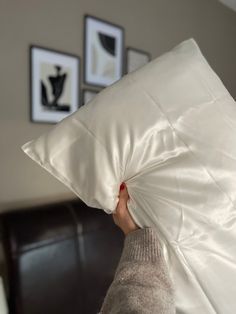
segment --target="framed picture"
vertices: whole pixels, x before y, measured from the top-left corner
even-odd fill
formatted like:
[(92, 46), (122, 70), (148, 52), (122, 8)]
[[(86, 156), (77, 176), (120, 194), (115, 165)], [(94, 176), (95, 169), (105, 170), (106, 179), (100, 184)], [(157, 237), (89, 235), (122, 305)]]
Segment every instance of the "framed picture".
[(83, 89), (83, 98), (81, 107), (82, 106), (84, 105), (93, 99), (99, 92), (94, 90), (88, 89)]
[(84, 20), (84, 80), (86, 84), (104, 87), (108, 86), (118, 80), (123, 76), (124, 68), (124, 31), (122, 27), (116, 25), (89, 15), (85, 15)]
[(148, 63), (151, 59), (151, 57), (150, 53), (134, 48), (128, 47), (126, 50), (126, 73), (129, 73), (143, 66)]
[(78, 109), (80, 102), (80, 58), (77, 56), (37, 46), (31, 44), (30, 49), (30, 86), (31, 110), (30, 114), (32, 122), (49, 123), (56, 123), (58, 122)]

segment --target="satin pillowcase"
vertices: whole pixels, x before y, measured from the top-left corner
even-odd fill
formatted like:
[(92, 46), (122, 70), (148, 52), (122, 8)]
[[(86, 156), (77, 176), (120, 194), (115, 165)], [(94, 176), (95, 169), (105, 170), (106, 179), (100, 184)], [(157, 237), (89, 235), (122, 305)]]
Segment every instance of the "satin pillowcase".
[(236, 204), (236, 107), (234, 101), (221, 81), (206, 61), (194, 39), (190, 39), (183, 42), (168, 52), (139, 69), (125, 76), (120, 80), (102, 91), (91, 101), (53, 127), (50, 131), (22, 146), (24, 152), (68, 187), (89, 206), (100, 208), (111, 214), (117, 206), (120, 182), (126, 182), (130, 197), (128, 208), (133, 218), (140, 227), (153, 226), (157, 230), (165, 259), (168, 265), (171, 277), (176, 288), (176, 312), (190, 314), (231, 314), (236, 312), (234, 289), (236, 269), (232, 262), (236, 260), (236, 227), (232, 227)]

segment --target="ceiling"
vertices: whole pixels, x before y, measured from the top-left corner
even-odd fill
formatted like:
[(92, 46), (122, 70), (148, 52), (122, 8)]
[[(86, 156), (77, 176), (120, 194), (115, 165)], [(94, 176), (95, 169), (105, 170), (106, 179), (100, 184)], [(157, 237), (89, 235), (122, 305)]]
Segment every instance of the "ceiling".
[(236, 13), (236, 0), (219, 0), (219, 1), (235, 11)]

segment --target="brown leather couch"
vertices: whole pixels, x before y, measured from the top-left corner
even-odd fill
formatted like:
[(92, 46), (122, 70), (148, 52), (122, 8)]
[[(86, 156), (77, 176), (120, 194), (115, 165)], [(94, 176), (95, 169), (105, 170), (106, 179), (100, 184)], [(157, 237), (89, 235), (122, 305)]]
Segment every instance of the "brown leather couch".
[(108, 288), (112, 281), (122, 250), (124, 238), (123, 233), (114, 223), (111, 215), (107, 215), (102, 210), (89, 207), (79, 200), (73, 200), (60, 203), (8, 212), (0, 216), (3, 234), (3, 241), (8, 270), (9, 292), (9, 302), (10, 314), (94, 314), (98, 313)]

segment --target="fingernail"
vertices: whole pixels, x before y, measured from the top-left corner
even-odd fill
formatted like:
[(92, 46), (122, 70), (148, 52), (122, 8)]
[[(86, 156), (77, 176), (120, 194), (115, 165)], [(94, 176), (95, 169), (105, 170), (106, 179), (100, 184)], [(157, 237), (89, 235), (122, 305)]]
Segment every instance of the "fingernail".
[(120, 190), (123, 190), (125, 187), (125, 183), (122, 183), (120, 186)]

